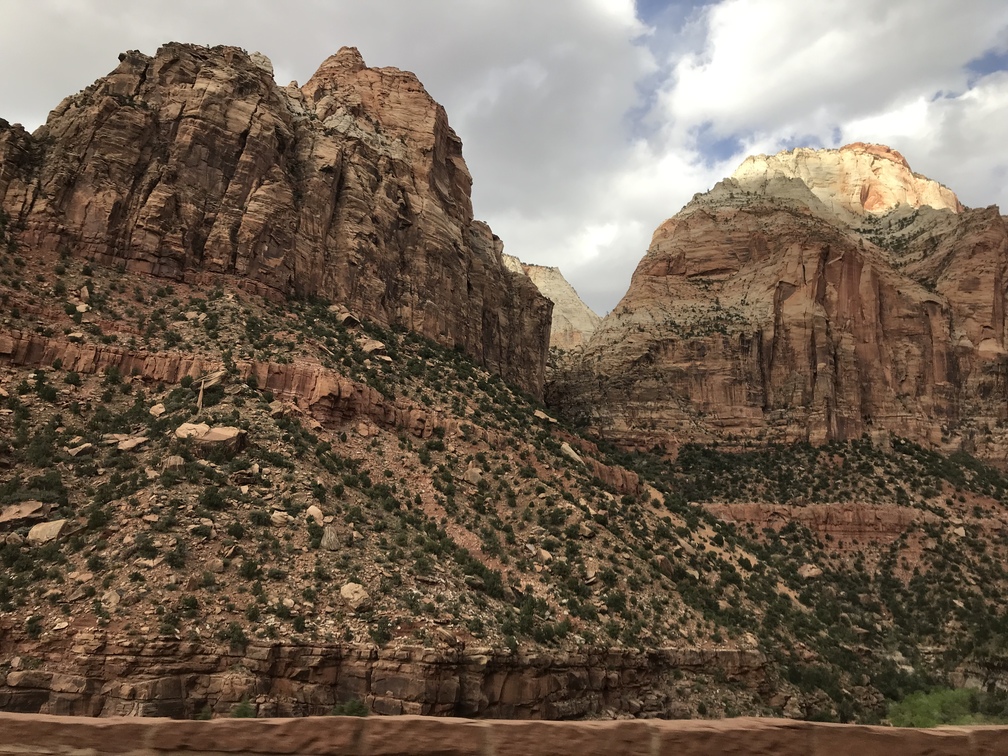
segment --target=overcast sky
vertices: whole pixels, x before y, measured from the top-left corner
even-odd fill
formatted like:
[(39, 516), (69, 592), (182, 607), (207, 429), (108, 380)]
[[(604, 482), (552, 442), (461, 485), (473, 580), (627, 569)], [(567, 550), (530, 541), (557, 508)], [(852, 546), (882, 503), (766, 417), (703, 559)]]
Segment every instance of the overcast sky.
[(657, 225), (734, 169), (746, 155), (800, 146), (834, 147), (853, 141), (882, 142), (902, 151), (913, 169), (951, 186), (968, 206), (1000, 205), (1008, 213), (1008, 3), (1003, 0), (737, 0), (674, 2), (656, 0), (253, 0), (0, 0), (0, 116), (34, 129), (60, 100), (116, 68), (118, 52), (135, 48), (152, 55), (164, 41), (238, 45), (271, 57), (279, 84), (306, 81), (324, 58), (346, 44), (359, 47), (368, 65), (411, 69), (447, 110), (474, 179), (474, 209), (504, 239), (506, 250), (528, 262), (558, 266), (590, 305), (602, 315), (618, 302)]

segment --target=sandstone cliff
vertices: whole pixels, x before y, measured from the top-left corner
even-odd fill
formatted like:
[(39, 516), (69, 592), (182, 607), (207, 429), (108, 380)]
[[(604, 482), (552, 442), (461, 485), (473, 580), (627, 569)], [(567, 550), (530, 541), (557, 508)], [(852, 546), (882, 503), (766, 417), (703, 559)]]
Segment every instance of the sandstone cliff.
[[(762, 653), (730, 649), (670, 648), (645, 652), (619, 649), (546, 654), (498, 652), (486, 647), (467, 649), (408, 647), (388, 650), (366, 645), (320, 643), (312, 646), (262, 642), (238, 650), (217, 644), (166, 639), (150, 642), (85, 630), (68, 642), (19, 642), (16, 648), (39, 664), (29, 670), (19, 658), (17, 668), (0, 675), (0, 710), (86, 716), (143, 716), (193, 718), (205, 707), (223, 716), (244, 699), (262, 716), (299, 716), (327, 714), (340, 702), (356, 698), (376, 713), (535, 719), (565, 719), (646, 713), (650, 716), (689, 716), (695, 704), (684, 693), (682, 680), (714, 674), (741, 684), (756, 699), (756, 688), (769, 685)], [(9, 653), (16, 640), (10, 628), (0, 625), (0, 654)]]
[(821, 150), (799, 148), (772, 156), (760, 155), (748, 157), (731, 176), (734, 182), (747, 189), (755, 189), (776, 182), (775, 193), (782, 194), (782, 180), (795, 179), (828, 207), (843, 217), (868, 213), (883, 215), (902, 205), (923, 206), (960, 212), (964, 209), (955, 194), (948, 188), (932, 180), (914, 173), (901, 153), (884, 146), (859, 143), (853, 143), (836, 150)]
[(586, 305), (558, 268), (524, 263), (516, 257), (504, 254), (503, 259), (506, 267), (515, 272), (527, 276), (542, 294), (554, 304), (550, 340), (550, 346), (563, 350), (570, 350), (581, 346), (586, 343), (602, 319)]
[[(1005, 351), (1004, 280), (1008, 258), (1008, 226), (996, 208), (964, 210), (951, 192), (911, 173), (899, 154), (885, 148), (854, 145), (840, 150), (802, 151), (748, 159), (734, 176), (694, 200), (658, 228), (623, 300), (601, 324), (559, 396), (604, 432), (632, 445), (674, 447), (687, 440), (827, 441), (885, 430), (952, 450), (961, 447), (1004, 463), (1008, 362)], [(580, 391), (587, 400), (569, 399)]]
[(11, 217), (22, 249), (60, 251), (131, 271), (196, 283), (229, 276), (235, 284), (268, 296), (320, 297), (341, 303), (371, 320), (412, 329), (445, 345), (461, 347), (483, 364), (535, 393), (541, 392), (551, 308), (525, 277), (510, 274), (501, 261), (501, 244), (486, 225), (473, 219), (470, 197), (471, 178), (462, 157), (461, 143), (441, 109), (412, 74), (391, 68), (368, 69), (357, 51), (348, 47), (326, 60), (305, 86), (277, 87), (268, 60), (232, 47), (205, 48), (171, 43), (149, 57), (133, 50), (120, 56), (119, 68), (78, 94), (65, 99), (32, 136), (3, 122), (0, 131), (0, 207)]

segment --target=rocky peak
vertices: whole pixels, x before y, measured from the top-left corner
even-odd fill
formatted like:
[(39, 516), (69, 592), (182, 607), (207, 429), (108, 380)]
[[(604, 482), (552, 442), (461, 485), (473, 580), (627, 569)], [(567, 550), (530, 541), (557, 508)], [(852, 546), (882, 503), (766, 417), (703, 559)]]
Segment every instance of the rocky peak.
[(236, 48), (167, 43), (152, 57), (133, 51), (121, 55), (119, 67), (82, 92), (65, 99), (34, 136), (12, 127), (0, 133), (0, 205), (19, 229), (19, 243), (29, 253), (60, 252), (137, 272), (183, 281), (223, 281), (268, 297), (313, 296), (330, 300), (380, 324), (402, 326), (473, 355), (479, 362), (537, 394), (541, 391), (547, 353), (551, 304), (525, 279), (506, 271), (490, 228), (473, 219), (470, 191), (472, 180), (462, 156), (462, 146), (445, 113), (413, 74), (392, 68), (368, 69), (357, 50), (346, 47), (328, 59), (304, 87), (277, 87), (266, 56)]
[(570, 350), (581, 346), (586, 343), (602, 319), (587, 306), (557, 267), (535, 265), (522, 262), (519, 258), (505, 254), (503, 258), (506, 268), (526, 276), (534, 283), (541, 294), (554, 303), (551, 329), (550, 346), (564, 350)]
[[(760, 440), (821, 442), (887, 431), (952, 451), (961, 447), (993, 461), (1008, 459), (1000, 378), (1008, 348), (1004, 311), (1004, 282), (1008, 269), (1008, 227), (996, 209), (965, 210), (948, 188), (912, 173), (900, 153), (882, 146), (855, 144), (836, 150), (802, 149), (748, 158), (734, 174), (659, 226), (623, 300), (602, 322), (585, 348), (581, 371), (558, 380), (557, 405), (566, 403), (610, 436), (641, 447), (662, 443), (671, 450), (688, 441)], [(561, 392), (580, 394), (579, 404)]]
[(432, 191), (438, 204), (446, 204), (449, 211), (462, 224), (473, 221), (471, 198), (472, 179), (462, 156), (462, 142), (449, 124), (446, 111), (428, 94), (415, 74), (392, 67), (367, 68), (358, 49), (345, 47), (324, 62), (301, 89), (304, 98), (314, 106), (314, 116), (325, 129), (345, 134), (352, 133), (394, 152), (403, 152), (423, 187)]
[(954, 192), (937, 182), (914, 173), (901, 153), (886, 146), (856, 142), (837, 149), (798, 148), (771, 156), (759, 155), (747, 157), (731, 177), (734, 183), (744, 190), (770, 194), (794, 195), (793, 199), (800, 199), (802, 192), (797, 188), (787, 189), (787, 179), (797, 179), (828, 208), (848, 222), (867, 214), (883, 215), (902, 205), (918, 208), (925, 205), (938, 210), (962, 211), (963, 207)]

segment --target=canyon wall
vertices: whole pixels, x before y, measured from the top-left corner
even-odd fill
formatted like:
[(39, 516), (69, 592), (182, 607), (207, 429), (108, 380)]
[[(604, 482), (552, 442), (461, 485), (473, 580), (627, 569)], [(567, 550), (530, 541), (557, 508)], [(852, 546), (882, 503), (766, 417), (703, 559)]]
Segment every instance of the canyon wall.
[[(1008, 353), (1005, 349), (1005, 276), (1008, 263), (1008, 225), (996, 208), (965, 210), (946, 188), (910, 173), (898, 152), (855, 145), (839, 150), (805, 151), (747, 160), (733, 178), (694, 198), (680, 213), (659, 226), (623, 300), (604, 320), (586, 346), (584, 359), (566, 375), (558, 404), (580, 396), (584, 418), (602, 433), (630, 446), (675, 448), (686, 441), (822, 442), (887, 431), (950, 451), (962, 448), (1001, 464), (1008, 462)], [(939, 208), (908, 204), (931, 201)]]
[(225, 277), (235, 285), (272, 297), (320, 297), (342, 304), (369, 320), (408, 327), (445, 345), (463, 349), (484, 365), (535, 394), (541, 393), (553, 306), (525, 276), (514, 275), (503, 265), (501, 240), (473, 216), (470, 194), (472, 180), (446, 114), (411, 73), (392, 68), (367, 68), (356, 49), (346, 48), (327, 59), (304, 86), (277, 87), (267, 58), (232, 47), (207, 48), (170, 42), (150, 57), (133, 50), (120, 56), (120, 64), (111, 74), (60, 103), (34, 135), (0, 120), (0, 207), (9, 217), (23, 254), (66, 253), (169, 279), (211, 283)]
[(244, 699), (261, 716), (301, 716), (326, 714), (337, 704), (356, 698), (374, 713), (533, 719), (568, 719), (627, 714), (642, 716), (691, 716), (691, 701), (680, 699), (675, 683), (685, 675), (721, 673), (725, 680), (757, 689), (767, 684), (764, 658), (756, 651), (710, 648), (525, 653), (476, 648), (391, 648), (346, 644), (292, 645), (254, 641), (237, 649), (215, 641), (150, 640), (83, 629), (63, 638), (60, 632), (33, 642), (11, 628), (0, 626), (0, 711), (71, 715), (194, 718), (205, 709), (225, 716)]
[(542, 294), (554, 304), (550, 340), (550, 346), (566, 351), (578, 348), (586, 343), (602, 319), (587, 306), (557, 267), (528, 264), (506, 253), (503, 257), (505, 265), (511, 270), (527, 276)]

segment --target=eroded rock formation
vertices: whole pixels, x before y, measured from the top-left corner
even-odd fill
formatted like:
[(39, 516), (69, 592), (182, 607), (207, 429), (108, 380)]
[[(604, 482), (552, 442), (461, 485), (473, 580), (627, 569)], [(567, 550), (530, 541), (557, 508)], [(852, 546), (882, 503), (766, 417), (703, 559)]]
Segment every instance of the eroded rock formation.
[(854, 145), (840, 150), (806, 151), (747, 160), (735, 175), (694, 200), (658, 228), (624, 298), (594, 334), (560, 398), (604, 432), (630, 445), (675, 447), (686, 440), (826, 441), (888, 431), (950, 450), (964, 448), (1001, 463), (1007, 461), (1008, 363), (1005, 348), (1005, 275), (1008, 262), (1008, 225), (996, 208), (964, 210), (951, 192), (910, 172), (900, 155), (885, 148)]
[(550, 340), (550, 346), (563, 350), (571, 350), (579, 347), (586, 343), (601, 321), (600, 317), (587, 306), (570, 283), (566, 280), (558, 268), (524, 263), (516, 257), (504, 254), (503, 258), (505, 265), (512, 271), (526, 275), (536, 286), (541, 293), (554, 304)]
[[(231, 648), (212, 642), (166, 640), (144, 641), (81, 629), (70, 639), (17, 644), (19, 654), (32, 654), (33, 666), (27, 669), (21, 656), (5, 678), (0, 667), (0, 710), (94, 716), (163, 716), (193, 718), (206, 707), (222, 715), (244, 699), (252, 704), (261, 716), (299, 716), (328, 713), (335, 704), (355, 698), (377, 713), (556, 719), (581, 718), (605, 713), (668, 714), (684, 707), (676, 698), (674, 680), (685, 674), (717, 674), (755, 688), (767, 683), (765, 660), (759, 652), (730, 649), (667, 649), (648, 652), (605, 650), (574, 653), (514, 654), (489, 649), (413, 648), (384, 649), (348, 644), (304, 646), (252, 643), (242, 648)], [(0, 653), (9, 654), (16, 633), (0, 625)]]
[(58, 251), (167, 278), (197, 282), (227, 275), (238, 285), (268, 296), (319, 296), (343, 304), (363, 316), (382, 323), (402, 325), (449, 346), (462, 347), (483, 364), (533, 392), (541, 392), (548, 343), (551, 306), (525, 277), (509, 273), (501, 259), (502, 243), (472, 213), (469, 172), (444, 110), (430, 97), (414, 75), (394, 68), (368, 69), (355, 49), (345, 48), (325, 61), (305, 86), (277, 87), (268, 60), (232, 47), (207, 48), (170, 43), (151, 57), (132, 51), (122, 55), (117, 69), (80, 93), (65, 99), (33, 135), (0, 121), (0, 206), (10, 217), (22, 250)]

